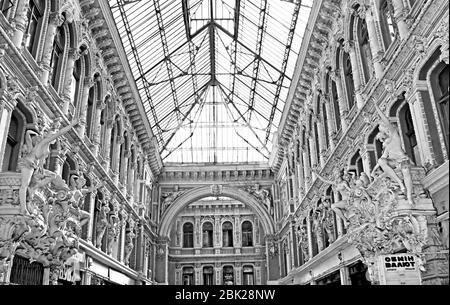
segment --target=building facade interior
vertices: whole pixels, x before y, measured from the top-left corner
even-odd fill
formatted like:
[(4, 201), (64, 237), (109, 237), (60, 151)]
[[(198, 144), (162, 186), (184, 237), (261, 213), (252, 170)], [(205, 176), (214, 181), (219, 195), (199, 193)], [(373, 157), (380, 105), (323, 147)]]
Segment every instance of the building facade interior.
[(366, 285), (403, 284), (449, 285), (449, 9), (447, 0), (39, 0), (0, 0), (0, 284), (21, 285)]

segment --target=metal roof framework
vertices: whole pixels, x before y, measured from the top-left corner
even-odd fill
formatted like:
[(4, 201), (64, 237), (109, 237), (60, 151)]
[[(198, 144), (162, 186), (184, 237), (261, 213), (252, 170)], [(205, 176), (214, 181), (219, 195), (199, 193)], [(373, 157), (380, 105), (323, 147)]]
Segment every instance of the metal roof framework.
[(212, 163), (263, 162), (268, 160), (272, 145), (272, 134), (277, 131), (303, 34), (312, 4), (312, 0), (284, 1), (252, 0), (110, 0), (109, 3), (147, 115), (159, 146), (162, 159), (167, 163)]

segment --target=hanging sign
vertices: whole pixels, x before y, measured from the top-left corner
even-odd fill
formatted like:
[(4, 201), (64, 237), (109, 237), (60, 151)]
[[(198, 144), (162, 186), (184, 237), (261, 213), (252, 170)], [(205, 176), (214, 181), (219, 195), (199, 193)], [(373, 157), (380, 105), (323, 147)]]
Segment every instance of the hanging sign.
[(380, 285), (421, 285), (421, 277), (419, 267), (419, 260), (417, 256), (410, 254), (405, 253), (401, 254), (381, 255), (379, 258), (379, 265)]

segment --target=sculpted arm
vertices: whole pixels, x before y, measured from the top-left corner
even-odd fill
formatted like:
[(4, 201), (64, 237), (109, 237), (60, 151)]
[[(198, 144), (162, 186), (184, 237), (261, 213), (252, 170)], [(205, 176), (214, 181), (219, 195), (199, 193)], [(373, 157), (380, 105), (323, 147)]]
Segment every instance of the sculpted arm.
[(316, 172), (315, 173), (316, 175), (319, 179), (328, 184), (334, 185), (334, 182), (326, 179), (321, 176), (321, 175)]
[(68, 132), (70, 129), (78, 124), (78, 120), (76, 119), (70, 124), (65, 127), (62, 128), (57, 132), (49, 136), (41, 141), (44, 143), (50, 143), (55, 140), (62, 135)]

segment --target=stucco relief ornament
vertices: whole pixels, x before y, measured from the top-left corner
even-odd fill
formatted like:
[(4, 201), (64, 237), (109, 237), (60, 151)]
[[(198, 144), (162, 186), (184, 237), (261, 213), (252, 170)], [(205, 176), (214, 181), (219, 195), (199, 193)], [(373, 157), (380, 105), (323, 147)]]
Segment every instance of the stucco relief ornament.
[(211, 194), (214, 196), (220, 196), (222, 194), (222, 190), (223, 186), (221, 185), (217, 185), (215, 184), (211, 186)]
[(163, 211), (165, 211), (172, 203), (174, 201), (182, 194), (182, 191), (179, 190), (179, 186), (175, 184), (174, 189), (172, 192), (166, 192), (162, 193), (162, 203)]
[(270, 191), (266, 189), (261, 188), (259, 184), (255, 184), (255, 185), (247, 187), (246, 191), (252, 195), (262, 204), (267, 207), (268, 211), (272, 210), (271, 209), (272, 203), (272, 197)]

